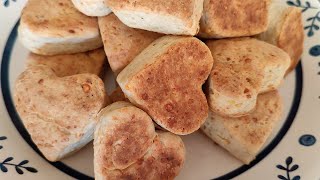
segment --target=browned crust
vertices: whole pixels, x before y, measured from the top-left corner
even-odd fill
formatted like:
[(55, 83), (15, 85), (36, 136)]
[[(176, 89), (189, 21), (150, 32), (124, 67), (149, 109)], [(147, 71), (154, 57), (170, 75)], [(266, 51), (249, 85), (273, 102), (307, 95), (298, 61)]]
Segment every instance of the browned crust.
[(86, 16), (78, 11), (72, 4), (71, 0), (28, 0), (28, 1), (22, 12), (20, 24), (22, 26), (27, 26), (27, 29), (40, 36), (47, 37), (54, 37), (58, 38), (63, 37), (77, 37), (83, 35), (85, 36), (88, 35), (92, 36), (93, 33), (98, 33), (98, 27), (97, 18), (90, 17)]
[(286, 10), (288, 12), (284, 22), (283, 22), (277, 42), (277, 46), (284, 50), (284, 51), (288, 53), (291, 59), (291, 64), (288, 70), (287, 69), (287, 73), (291, 72), (295, 68), (299, 61), (303, 52), (304, 34), (303, 26), (302, 21), (302, 14), (300, 9), (298, 8), (291, 7)]
[[(102, 172), (100, 173), (106, 173), (111, 170), (124, 169), (128, 167), (142, 157), (146, 153), (148, 149), (152, 144), (155, 134), (156, 136), (152, 120), (146, 113), (132, 105), (121, 108), (110, 112), (110, 114), (106, 114), (103, 110), (99, 115), (99, 119), (103, 125), (99, 125), (98, 132), (97, 131), (94, 138), (98, 140), (95, 143), (95, 147), (99, 148), (98, 156), (95, 157), (95, 163), (99, 164)], [(110, 105), (113, 106), (114, 104)]]
[(66, 55), (44, 56), (30, 53), (27, 59), (27, 67), (38, 65), (44, 65), (48, 66), (53, 69), (56, 75), (60, 77), (73, 75), (77, 74), (88, 73), (98, 75), (102, 74), (103, 67), (105, 63), (105, 57), (104, 50), (102, 48), (84, 53), (81, 53)]
[(136, 163), (125, 169), (106, 173), (106, 179), (137, 179), (160, 180), (173, 180), (177, 176), (181, 169), (184, 163), (185, 157), (185, 148), (181, 138), (170, 133), (158, 132), (159, 134), (154, 140), (153, 144), (145, 156), (137, 161)]
[(206, 38), (232, 37), (249, 36), (259, 34), (267, 29), (268, 21), (268, 8), (270, 0), (245, 0), (247, 1), (239, 0), (205, 0), (204, 5), (204, 11), (203, 15), (201, 19), (199, 36)]
[(125, 25), (124, 25), (113, 13), (107, 16), (99, 18), (99, 25), (106, 55), (107, 55), (110, 66), (112, 70), (117, 74), (125, 67), (144, 49), (156, 39), (162, 36), (161, 34), (153, 32), (131, 28)]
[(188, 134), (197, 130), (204, 121), (208, 114), (208, 105), (204, 94), (201, 88), (208, 76), (212, 67), (213, 60), (209, 49), (200, 41), (195, 38), (191, 38), (181, 37), (177, 42), (162, 53), (162, 54), (153, 58), (157, 58), (156, 62), (140, 71), (139, 73), (134, 76), (128, 84), (135, 98), (139, 99), (139, 106), (151, 115), (156, 123), (164, 128), (176, 134)]

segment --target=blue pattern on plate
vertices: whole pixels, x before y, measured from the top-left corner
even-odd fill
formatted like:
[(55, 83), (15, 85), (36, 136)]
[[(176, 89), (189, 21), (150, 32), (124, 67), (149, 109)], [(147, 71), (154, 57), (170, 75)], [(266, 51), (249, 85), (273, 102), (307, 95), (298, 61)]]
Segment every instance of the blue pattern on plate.
[[(3, 5), (6, 7), (8, 7), (10, 4), (10, 0), (4, 0)], [(16, 2), (16, 0), (11, 0), (11, 1)]]
[[(0, 136), (0, 141), (6, 140), (8, 138), (5, 136)], [(0, 145), (0, 149), (4, 148), (2, 147), (4, 146)]]
[[(0, 170), (4, 173), (8, 172), (8, 166), (11, 166), (15, 167), (16, 172), (21, 175), (24, 174), (24, 170), (28, 171), (32, 173), (36, 173), (38, 172), (37, 169), (34, 168), (29, 166), (25, 166), (30, 162), (28, 160), (24, 160), (17, 164), (16, 164), (11, 161), (15, 159), (12, 157), (7, 157), (6, 159), (1, 162), (0, 163)], [(0, 136), (0, 141), (6, 140), (8, 138), (5, 136)], [(2, 147), (4, 146), (0, 146), (0, 149), (4, 148)]]
[(28, 171), (32, 173), (36, 173), (38, 172), (37, 169), (34, 168), (29, 166), (24, 166), (30, 162), (28, 160), (24, 160), (17, 164), (13, 163), (12, 164), (13, 157), (9, 157), (7, 158), (3, 161), (0, 164), (0, 170), (5, 173), (8, 172), (8, 168), (6, 167), (10, 166), (15, 167), (16, 172), (21, 175), (25, 173), (24, 172), (23, 169)]
[(310, 49), (309, 54), (312, 56), (320, 56), (320, 45), (316, 45), (314, 46)]
[(299, 165), (295, 164), (291, 166), (291, 165), (293, 161), (293, 159), (290, 155), (286, 160), (286, 165), (284, 166), (279, 164), (276, 166), (277, 168), (286, 172), (286, 175), (278, 175), (277, 177), (282, 180), (300, 180), (301, 177), (298, 175), (297, 175), (292, 178), (291, 179), (292, 173), (292, 172), (296, 171), (299, 167)]
[(308, 22), (312, 23), (311, 24), (304, 27), (305, 30), (308, 30), (308, 37), (312, 37), (314, 35), (314, 31), (318, 31), (320, 28), (319, 29), (320, 19), (320, 11), (318, 12), (313, 16), (308, 18), (307, 21)]
[(304, 135), (299, 138), (299, 143), (304, 146), (311, 146), (315, 144), (316, 143), (316, 139), (315, 136), (308, 134)]
[(287, 4), (291, 6), (294, 6), (302, 8), (302, 12), (304, 12), (311, 8), (314, 9), (316, 8), (312, 7), (311, 3), (308, 1), (305, 2), (305, 4), (302, 4), (300, 0), (297, 0), (294, 2), (290, 0), (286, 2), (288, 3)]

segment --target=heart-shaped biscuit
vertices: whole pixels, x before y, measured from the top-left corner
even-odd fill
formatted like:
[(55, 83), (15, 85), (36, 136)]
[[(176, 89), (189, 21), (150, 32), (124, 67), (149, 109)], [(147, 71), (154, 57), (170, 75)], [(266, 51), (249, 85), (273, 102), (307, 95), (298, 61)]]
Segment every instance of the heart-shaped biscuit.
[(117, 81), (128, 99), (148, 113), (158, 125), (173, 133), (181, 135), (189, 134), (199, 129), (201, 125), (205, 120), (208, 114), (208, 107), (205, 95), (202, 90), (202, 86), (207, 78), (212, 68), (213, 60), (211, 53), (207, 46), (199, 40), (193, 37), (165, 36), (155, 41), (137, 56), (117, 77)]
[(95, 179), (99, 180), (106, 179), (165, 179), (173, 179), (180, 171), (184, 163), (185, 155), (185, 147), (180, 137), (168, 132), (155, 131), (152, 120), (145, 112), (127, 102), (116, 102), (102, 110), (99, 114), (98, 119), (100, 120), (95, 132), (94, 145), (94, 159)]
[(291, 72), (296, 66), (300, 60), (301, 56), (303, 52), (304, 42), (304, 29), (302, 17), (302, 13), (301, 8), (298, 7), (288, 6), (284, 3), (280, 1), (271, 1), (269, 13), (269, 25), (267, 31), (260, 34), (256, 37), (262, 40), (274, 45), (282, 49), (289, 54), (291, 59), (291, 63), (289, 68), (286, 73)]
[(124, 169), (128, 167), (142, 157), (147, 151), (152, 144), (153, 140), (156, 135), (152, 119), (146, 113), (129, 103), (120, 101), (112, 104), (103, 109), (99, 114), (97, 118), (99, 122), (95, 132), (94, 144), (95, 154), (95, 166), (103, 165), (103, 169), (109, 170)]
[(161, 33), (165, 34), (184, 35), (188, 35), (192, 36), (196, 35), (199, 30), (199, 22), (202, 14), (203, 8), (203, 0), (168, 0), (164, 1), (154, 0), (107, 0), (105, 1), (108, 6), (123, 23), (132, 28), (143, 29), (149, 31)]
[(21, 118), (33, 141), (46, 158), (51, 161), (56, 161), (79, 149), (92, 140), (95, 126), (97, 122), (95, 118), (98, 113), (105, 105), (108, 100), (102, 80), (98, 76), (90, 74), (82, 74), (60, 78), (56, 76), (53, 70), (47, 66), (39, 65), (30, 67), (19, 76), (15, 84), (14, 97), (16, 108)]
[(275, 46), (259, 40), (251, 38), (235, 38), (231, 39), (227, 39), (214, 41), (208, 41), (207, 44), (212, 53), (214, 63), (212, 71), (208, 80), (209, 89), (208, 96), (209, 105), (212, 111), (223, 116), (234, 117), (239, 117), (247, 114), (254, 110), (258, 94), (271, 91), (277, 89), (280, 85), (287, 70), (290, 64), (290, 59), (289, 55), (279, 48)]
[(283, 106), (281, 98), (277, 91), (273, 91), (271, 92), (265, 93), (258, 96), (257, 105), (255, 111), (246, 116), (235, 118), (228, 117), (224, 117), (220, 116), (215, 113), (208, 113), (210, 114), (206, 122), (202, 125), (201, 130), (210, 138), (228, 151), (237, 158), (247, 164), (254, 160), (256, 156), (261, 150), (263, 146), (266, 142), (268, 137), (272, 134), (273, 129), (280, 119), (283, 111)]
[(21, 43), (29, 50), (34, 53), (44, 55), (57, 55), (78, 53), (96, 49), (102, 46), (102, 42), (98, 25), (97, 18), (87, 16), (78, 11), (74, 6), (70, 0), (28, 0), (21, 13), (21, 18), (19, 28), (18, 30)]
[[(183, 142), (180, 137), (169, 132), (157, 131), (157, 135), (154, 139), (153, 143), (146, 154), (136, 162), (127, 168), (120, 170), (122, 171), (116, 170), (105, 173), (104, 179), (112, 180), (127, 179), (134, 179), (157, 180), (173, 180), (179, 173), (184, 163), (185, 157), (185, 150)], [(96, 179), (102, 179), (97, 177), (96, 177)]]

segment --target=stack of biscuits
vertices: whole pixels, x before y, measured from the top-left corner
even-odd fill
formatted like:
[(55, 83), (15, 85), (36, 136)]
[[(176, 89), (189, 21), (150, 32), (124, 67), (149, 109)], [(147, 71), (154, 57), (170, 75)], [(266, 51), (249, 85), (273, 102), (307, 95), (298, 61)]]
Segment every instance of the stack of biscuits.
[[(29, 0), (22, 12), (19, 30), (19, 41), (31, 52), (27, 58), (27, 69), (16, 79), (14, 95), (16, 108), (26, 129), (42, 154), (50, 161), (58, 161), (80, 149), (94, 139), (94, 170), (96, 179), (174, 179), (179, 173), (185, 161), (186, 153), (184, 144), (179, 136), (187, 135), (199, 130), (244, 163), (249, 164), (261, 150), (282, 114), (283, 106), (278, 89), (286, 75), (292, 71), (298, 63), (303, 51), (303, 31), (300, 9), (293, 7), (288, 7), (277, 0), (131, 0)], [(103, 80), (105, 69), (110, 67), (116, 77), (117, 88), (108, 96)]]

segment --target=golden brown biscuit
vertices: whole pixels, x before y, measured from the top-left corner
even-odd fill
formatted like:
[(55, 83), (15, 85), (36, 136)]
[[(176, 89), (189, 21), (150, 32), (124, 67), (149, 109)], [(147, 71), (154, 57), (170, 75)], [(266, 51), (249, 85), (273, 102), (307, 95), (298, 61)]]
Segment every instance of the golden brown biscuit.
[(237, 117), (245, 115), (255, 109), (257, 94), (274, 90), (278, 88), (282, 81), (285, 73), (289, 66), (290, 62), (290, 57), (282, 50), (270, 44), (251, 38), (234, 38), (236, 39), (231, 39), (212, 41), (208, 41), (207, 44), (212, 53), (214, 61), (213, 68), (208, 81), (209, 89), (208, 99), (211, 110), (216, 113), (225, 116)]
[(233, 37), (250, 36), (258, 34), (266, 30), (268, 23), (268, 12), (269, 0), (209, 0), (204, 0), (204, 9), (203, 14), (201, 19), (199, 36), (205, 38), (218, 38)]
[(101, 75), (105, 62), (106, 57), (105, 56), (104, 50), (101, 48), (99, 49), (83, 53), (64, 55), (44, 56), (30, 53), (27, 59), (27, 66), (29, 67), (37, 65), (44, 65), (48, 66), (53, 69), (56, 75), (60, 77), (68, 76), (78, 74), (88, 73), (97, 75)]
[(33, 141), (46, 158), (50, 161), (57, 161), (70, 154), (78, 150), (92, 140), (94, 131), (97, 121), (95, 118), (98, 113), (105, 105), (108, 99), (105, 91), (103, 82), (98, 76), (90, 74), (82, 74), (60, 78), (56, 76), (52, 69), (43, 65), (37, 65), (29, 68), (20, 75), (15, 83), (14, 94), (15, 105), (18, 112), (25, 127), (31, 136)]
[[(97, 118), (100, 123), (96, 127), (94, 144), (95, 154), (94, 158), (95, 166), (95, 174), (103, 176), (104, 171), (107, 171), (120, 169), (124, 169), (128, 167), (144, 156), (148, 149), (153, 144), (153, 140), (156, 135), (152, 120), (148, 115), (148, 114), (138, 108), (127, 102), (116, 102), (103, 109), (99, 114)], [(99, 178), (99, 176), (95, 178)]]
[(144, 110), (152, 117), (155, 122), (170, 132), (181, 135), (189, 134), (197, 130), (204, 121), (208, 114), (208, 105), (204, 94), (202, 91), (202, 86), (207, 78), (212, 68), (213, 60), (210, 51), (206, 45), (199, 40), (193, 37), (171, 36), (165, 36), (155, 41), (137, 56), (117, 77), (117, 81), (128, 99), (135, 104)]
[(163, 35), (157, 33), (131, 28), (125, 25), (113, 14), (103, 17), (99, 17), (98, 21), (104, 45), (104, 48), (111, 68), (113, 72), (117, 74), (133, 60), (136, 56), (156, 39)]
[(67, 54), (83, 52), (90, 50), (96, 49), (102, 46), (102, 42), (99, 31), (97, 20), (97, 18), (88, 17), (81, 13), (75, 8), (70, 0), (29, 0), (24, 8), (22, 12), (19, 29), (19, 38), (25, 47), (34, 53), (44, 55), (48, 55)]
[(179, 173), (184, 163), (185, 159), (185, 150), (184, 145), (180, 137), (171, 133), (167, 132), (157, 131), (158, 135), (156, 136), (152, 145), (144, 156), (135, 163), (127, 168), (120, 171), (111, 171), (106, 174), (105, 179), (112, 179), (116, 180), (123, 179), (134, 179), (157, 180), (173, 180)]
[(185, 35), (196, 35), (199, 29), (199, 22), (203, 9), (203, 0), (169, 0), (165, 1), (151, 0), (128, 0), (124, 1), (112, 0), (108, 0), (107, 3), (108, 6), (123, 23), (130, 27), (166, 34)]
[(99, 180), (106, 179), (173, 179), (180, 171), (185, 159), (185, 149), (181, 138), (168, 132), (155, 131), (152, 120), (145, 112), (135, 107), (131, 104), (127, 102), (116, 102), (107, 107), (100, 112), (98, 117), (99, 123), (96, 128), (94, 142), (94, 160), (95, 178)]
[(241, 117), (237, 118), (233, 118), (223, 117), (218, 115), (214, 113), (210, 113), (209, 117), (206, 122), (202, 125), (201, 130), (210, 138), (228, 151), (237, 158), (247, 164), (254, 160), (256, 156), (261, 150), (267, 139), (271, 134), (276, 123), (280, 120), (283, 109), (282, 101), (278, 92), (277, 91), (273, 91), (268, 93), (262, 94), (258, 96), (257, 105), (256, 109), (248, 115)]
[(277, 1), (273, 0), (270, 8), (269, 19), (269, 23), (268, 30), (258, 35), (258, 38), (262, 40), (277, 46), (282, 49), (289, 54), (291, 60), (291, 64), (287, 72), (287, 73), (291, 72), (295, 68), (299, 61), (303, 52), (304, 36), (304, 32), (302, 20), (302, 16), (301, 9), (296, 7), (290, 7), (281, 3)]
[(94, 161), (95, 177), (97, 180), (108, 179), (162, 179), (173, 179), (180, 171), (184, 163), (185, 155), (185, 149), (182, 140), (177, 136), (168, 132), (155, 131), (152, 120), (145, 112), (127, 102), (116, 102), (101, 111), (98, 117), (99, 123), (96, 128), (94, 142)]

